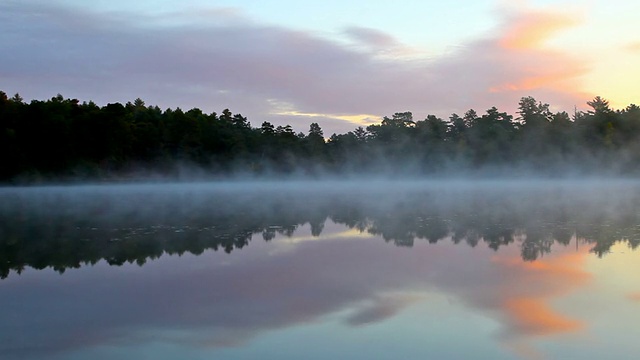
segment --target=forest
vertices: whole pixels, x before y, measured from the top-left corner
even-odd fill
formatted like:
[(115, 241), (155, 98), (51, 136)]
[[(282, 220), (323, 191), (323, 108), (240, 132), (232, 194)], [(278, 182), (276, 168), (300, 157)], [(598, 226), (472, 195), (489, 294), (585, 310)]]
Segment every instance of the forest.
[(322, 175), (439, 176), (463, 175), (564, 177), (574, 175), (640, 176), (640, 107), (632, 104), (621, 110), (613, 110), (606, 99), (596, 97), (587, 103), (590, 111), (552, 112), (549, 105), (530, 97), (522, 97), (515, 116), (492, 107), (481, 114), (472, 109), (461, 115), (453, 114), (446, 120), (430, 114), (424, 120), (415, 120), (411, 112), (399, 112), (383, 119), (381, 123), (326, 137), (318, 123), (310, 123), (308, 133), (296, 133), (291, 126), (277, 126), (265, 121), (258, 127), (253, 127), (247, 118), (228, 109), (208, 114), (197, 108), (184, 111), (180, 108), (163, 110), (156, 106), (147, 106), (141, 98), (125, 104), (111, 103), (101, 107), (92, 102), (83, 102), (58, 95), (46, 101), (33, 100), (27, 104), (18, 94), (11, 97), (0, 90), (0, 181), (11, 184), (69, 180), (106, 179), (116, 180), (142, 178), (151, 174), (172, 176), (182, 167), (197, 169), (211, 178), (234, 175), (270, 176), (285, 175), (318, 176)]

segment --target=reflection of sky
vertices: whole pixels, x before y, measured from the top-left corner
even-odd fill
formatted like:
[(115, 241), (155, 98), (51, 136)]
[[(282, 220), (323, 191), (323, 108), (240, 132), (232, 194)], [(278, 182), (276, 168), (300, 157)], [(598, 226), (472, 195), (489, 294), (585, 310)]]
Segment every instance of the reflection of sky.
[[(248, 248), (228, 254), (210, 251), (200, 256), (166, 256), (142, 266), (107, 267), (104, 263), (68, 272), (61, 276), (49, 270), (38, 272), (31, 270), (0, 282), (0, 352), (14, 359), (33, 354), (33, 358), (111, 358), (213, 358), (234, 359), (259, 358), (359, 358), (363, 359), (432, 358), (445, 359), (478, 358), (497, 359), (545, 357), (552, 358), (593, 358), (611, 350), (615, 359), (638, 350), (635, 328), (640, 288), (630, 274), (638, 274), (638, 254), (616, 247), (613, 253), (599, 261), (584, 249), (577, 252), (573, 247), (561, 248), (537, 262), (523, 263), (519, 258), (519, 249), (513, 246), (494, 252), (484, 247), (455, 246), (446, 241), (433, 245), (418, 241), (412, 249), (395, 247), (378, 238), (345, 238), (344, 228), (327, 222), (322, 241), (293, 241), (278, 238), (268, 243), (255, 239)], [(293, 237), (308, 240), (309, 227), (303, 227)]]

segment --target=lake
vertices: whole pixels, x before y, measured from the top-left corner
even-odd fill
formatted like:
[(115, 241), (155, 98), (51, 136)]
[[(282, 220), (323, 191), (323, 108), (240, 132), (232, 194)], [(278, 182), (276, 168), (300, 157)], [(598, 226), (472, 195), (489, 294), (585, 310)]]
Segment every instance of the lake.
[(529, 181), (333, 181), (243, 182), (59, 186), (0, 188), (0, 359), (571, 359), (635, 359), (640, 352), (640, 254), (636, 249), (640, 243), (640, 182), (619, 180)]

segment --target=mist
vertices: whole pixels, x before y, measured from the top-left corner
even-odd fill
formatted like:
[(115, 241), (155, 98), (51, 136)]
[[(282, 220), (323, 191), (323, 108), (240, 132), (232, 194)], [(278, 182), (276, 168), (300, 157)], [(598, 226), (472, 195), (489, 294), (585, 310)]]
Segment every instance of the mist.
[[(277, 235), (293, 236), (298, 228), (308, 225), (314, 238), (320, 236), (326, 224), (341, 224), (361, 232), (380, 235), (385, 241), (398, 246), (412, 247), (418, 241), (433, 243), (449, 240), (474, 246), (483, 242), (495, 250), (513, 243), (519, 244), (524, 260), (534, 260), (551, 250), (551, 246), (565, 246), (576, 238), (602, 257), (613, 244), (623, 240), (635, 248), (640, 242), (635, 230), (640, 199), (640, 182), (633, 180), (450, 180), (358, 180), (306, 180), (234, 181), (140, 184), (8, 187), (0, 188), (0, 231), (2, 235), (3, 277), (28, 266), (39, 269), (50, 267), (59, 271), (103, 261), (115, 265), (146, 262), (164, 255), (188, 253), (199, 254), (207, 250), (231, 252), (249, 246), (256, 234), (267, 242)], [(603, 238), (601, 232), (614, 225), (617, 232)]]
[(225, 109), (218, 113), (207, 114), (196, 108), (184, 111), (179, 108), (162, 110), (156, 106), (147, 106), (141, 98), (125, 104), (113, 103), (102, 107), (57, 95), (49, 100), (26, 102), (17, 94), (11, 98), (0, 92), (0, 111), (3, 121), (0, 181), (9, 184), (30, 184), (100, 182), (186, 181), (262, 179), (427, 179), (517, 178), (637, 177), (640, 161), (640, 108), (632, 104), (623, 110), (611, 109), (607, 100), (597, 97), (586, 103), (594, 110), (587, 112), (575, 112), (571, 117), (565, 112), (551, 113), (549, 105), (528, 96), (521, 99), (516, 117), (494, 107), (481, 114), (470, 108), (461, 116), (453, 113), (447, 120), (429, 114), (424, 120), (414, 119), (410, 110), (383, 117), (382, 123), (357, 128), (344, 134), (325, 134), (319, 123), (310, 123), (308, 133), (295, 132), (291, 126), (275, 126), (265, 120), (258, 128), (241, 114)]

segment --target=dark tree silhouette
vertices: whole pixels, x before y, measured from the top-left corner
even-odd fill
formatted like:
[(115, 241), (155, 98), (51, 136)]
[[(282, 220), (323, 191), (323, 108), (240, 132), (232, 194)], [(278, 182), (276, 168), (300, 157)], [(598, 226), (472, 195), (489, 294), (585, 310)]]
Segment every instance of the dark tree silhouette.
[(115, 179), (153, 174), (176, 175), (183, 164), (201, 168), (201, 174), (217, 177), (238, 173), (261, 174), (270, 173), (343, 174), (347, 172), (363, 174), (426, 175), (494, 170), (501, 174), (522, 168), (534, 175), (561, 176), (565, 172), (576, 173), (637, 175), (640, 168), (640, 108), (633, 104), (622, 110), (613, 110), (606, 99), (597, 97), (587, 103), (592, 110), (585, 112), (574, 111), (572, 118), (565, 112), (551, 113), (549, 105), (528, 96), (520, 99), (517, 118), (492, 107), (481, 116), (471, 108), (461, 117), (455, 113), (445, 120), (431, 114), (422, 120), (415, 120), (411, 112), (399, 112), (365, 128), (359, 127), (345, 134), (333, 134), (327, 140), (319, 124), (311, 123), (307, 134), (296, 133), (290, 125), (275, 125), (266, 121), (258, 128), (253, 128), (247, 118), (226, 108), (220, 113), (207, 114), (196, 108), (185, 111), (179, 108), (162, 110), (156, 106), (149, 106), (140, 98), (126, 104), (114, 103), (101, 107), (92, 102), (83, 102), (58, 95), (48, 100), (26, 103), (18, 93), (11, 97), (0, 91), (0, 181), (9, 182), (57, 181), (76, 178)]

